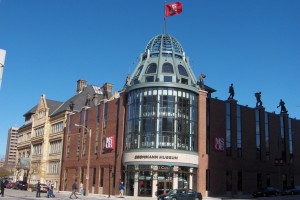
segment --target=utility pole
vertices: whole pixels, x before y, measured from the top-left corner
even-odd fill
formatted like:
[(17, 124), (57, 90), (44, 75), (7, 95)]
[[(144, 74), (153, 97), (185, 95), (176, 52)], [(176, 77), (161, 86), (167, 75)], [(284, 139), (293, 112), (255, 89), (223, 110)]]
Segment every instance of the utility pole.
[(108, 198), (110, 198), (110, 180), (112, 169), (112, 167), (109, 163), (109, 194)]

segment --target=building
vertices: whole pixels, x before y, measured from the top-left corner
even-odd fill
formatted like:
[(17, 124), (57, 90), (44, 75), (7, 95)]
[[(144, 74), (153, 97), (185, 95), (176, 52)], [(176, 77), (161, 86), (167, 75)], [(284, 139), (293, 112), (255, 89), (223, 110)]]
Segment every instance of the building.
[(40, 97), (40, 102), (26, 113), (24, 114), (25, 120), (24, 124), (18, 131), (19, 139), (17, 146), (18, 150), (18, 158), (16, 176), (18, 180), (24, 180), (34, 184), (39, 180), (44, 183), (51, 181), (54, 185), (55, 188), (60, 188), (61, 169), (61, 165), (63, 141), (67, 117), (70, 113), (75, 112), (85, 106), (92, 106), (105, 96), (111, 96), (112, 86), (111, 84), (107, 83), (101, 87), (93, 85), (87, 85), (86, 80), (77, 80), (76, 94), (65, 102), (54, 101), (46, 99), (44, 94)]
[(267, 112), (264, 107), (260, 106), (251, 107), (239, 105), (235, 99), (221, 100), (212, 98), (212, 94), (215, 90), (205, 85), (203, 79), (203, 73), (198, 80), (189, 65), (189, 59), (181, 45), (173, 36), (162, 34), (152, 38), (146, 46), (145, 50), (140, 56), (139, 62), (131, 77), (127, 77), (126, 86), (111, 98), (102, 99), (95, 107), (84, 106), (77, 112), (71, 113), (68, 117), (64, 141), (64, 147), (61, 186), (63, 190), (70, 190), (72, 182), (76, 179), (84, 184), (85, 189), (89, 192), (100, 194), (118, 194), (118, 186), (121, 182), (125, 182), (127, 196), (154, 196), (157, 190), (166, 190), (174, 188), (190, 188), (201, 192), (204, 196), (249, 194), (261, 187), (272, 185), (281, 189), (293, 185), (300, 184), (300, 161), (299, 157), (300, 129), (300, 121), (289, 117), (287, 113), (276, 114)]
[(25, 122), (23, 126), (21, 126), (18, 132), (18, 138), (17, 149), (18, 151), (16, 167), (16, 180), (23, 180), (33, 184), (39, 180), (42, 182), (46, 182), (47, 166), (48, 162), (49, 142), (49, 131), (51, 126), (50, 121), (50, 115), (57, 109), (61, 106), (62, 102), (51, 100), (46, 99), (45, 94), (41, 95), (39, 103), (27, 112), (24, 114)]
[[(118, 193), (120, 180), (123, 180), (122, 155), (123, 155), (125, 107), (125, 99), (124, 92), (118, 93), (118, 92), (108, 98), (103, 99), (93, 107), (85, 106), (78, 112), (71, 113), (68, 118), (64, 141), (64, 150), (63, 157), (62, 176), (61, 180), (62, 190), (70, 190), (73, 183), (76, 179), (79, 183), (83, 183), (86, 192), (100, 194), (114, 194)], [(89, 164), (90, 168), (86, 168)]]
[(18, 140), (18, 127), (11, 127), (8, 131), (7, 143), (6, 148), (5, 162), (4, 166), (8, 169), (13, 170), (16, 164), (17, 144)]

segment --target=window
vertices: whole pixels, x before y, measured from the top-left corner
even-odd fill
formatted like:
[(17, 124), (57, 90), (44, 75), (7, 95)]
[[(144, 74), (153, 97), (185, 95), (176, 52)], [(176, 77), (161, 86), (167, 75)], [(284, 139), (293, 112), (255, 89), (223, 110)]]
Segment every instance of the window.
[(173, 66), (169, 63), (164, 63), (162, 67), (162, 72), (165, 73), (174, 73)]
[(98, 186), (103, 187), (104, 173), (104, 168), (100, 168), (100, 185)]
[(126, 142), (125, 149), (150, 148), (162, 148), (179, 149), (187, 151), (197, 151), (198, 147), (197, 138), (198, 137), (197, 132), (198, 127), (197, 120), (197, 95), (191, 92), (185, 90), (165, 87), (164, 88), (156, 87), (141, 89), (129, 92), (127, 100), (126, 127)]
[(40, 128), (36, 128), (34, 131), (34, 135), (35, 137), (40, 136), (42, 136), (44, 133), (44, 127), (38, 127)]
[(164, 76), (164, 82), (172, 82), (172, 76)]
[(291, 119), (288, 119), (288, 125), (289, 141), (289, 149), (290, 159), (290, 163), (294, 162), (293, 161), (293, 143), (292, 128), (292, 123)]
[(281, 148), (282, 158), (285, 163), (286, 161), (286, 144), (285, 141), (286, 143), (285, 139), (286, 141), (285, 137), (285, 127), (284, 118), (282, 115), (280, 118), (280, 127), (281, 143)]
[(56, 141), (50, 142), (50, 154), (55, 153), (60, 153), (61, 151), (61, 144), (62, 144), (61, 140)]
[(270, 152), (269, 137), (269, 124), (268, 113), (265, 112), (265, 140), (266, 156), (266, 160), (270, 160)]
[(180, 75), (187, 76), (188, 78), (188, 74), (186, 70), (182, 65), (178, 65), (178, 70)]
[(147, 76), (146, 78), (146, 82), (154, 82), (154, 76)]
[(68, 136), (67, 143), (66, 157), (69, 158), (70, 156), (70, 136)]
[(237, 185), (238, 187), (238, 191), (242, 191), (242, 172), (240, 171), (238, 171), (238, 181)]
[(237, 157), (242, 157), (242, 135), (241, 120), (241, 110), (240, 106), (237, 105), (236, 110), (237, 108)]
[(230, 151), (232, 151), (231, 140), (231, 110), (230, 103), (226, 103), (226, 154), (227, 156), (231, 156), (232, 152)]
[(41, 155), (42, 151), (42, 144), (35, 144), (37, 145), (33, 145), (33, 155)]
[(106, 144), (105, 146), (106, 140), (106, 131), (108, 130), (106, 130), (108, 114), (108, 104), (109, 103), (105, 102), (104, 107), (104, 111), (103, 124), (103, 128), (102, 132), (103, 131), (102, 146), (102, 150), (105, 150)]
[(182, 78), (181, 79), (181, 83), (184, 84), (188, 85), (188, 79)]
[(56, 123), (51, 126), (51, 133), (56, 133), (64, 131), (63, 130), (63, 121)]
[(153, 63), (149, 64), (145, 74), (147, 74), (156, 73), (157, 68), (157, 64), (156, 63)]
[(56, 161), (49, 161), (48, 169), (48, 173), (57, 174), (59, 173), (59, 167), (60, 161), (58, 160)]
[(255, 113), (256, 129), (256, 157), (257, 159), (261, 159), (261, 139), (260, 124), (260, 115), (259, 110), (256, 110)]
[(226, 171), (226, 191), (232, 191), (232, 172), (230, 171)]

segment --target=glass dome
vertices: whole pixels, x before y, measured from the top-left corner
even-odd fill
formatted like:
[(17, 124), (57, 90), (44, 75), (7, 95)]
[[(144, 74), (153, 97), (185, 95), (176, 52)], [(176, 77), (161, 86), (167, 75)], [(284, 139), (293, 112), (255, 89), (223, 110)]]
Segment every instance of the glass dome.
[(127, 91), (133, 90), (139, 88), (150, 87), (163, 86), (169, 87), (182, 88), (193, 91), (197, 93), (199, 89), (197, 84), (197, 80), (189, 64), (189, 58), (185, 54), (181, 45), (175, 38), (169, 35), (165, 34), (161, 34), (154, 37), (150, 40), (146, 46), (145, 51), (140, 55), (139, 62), (136, 67), (127, 84)]
[(148, 49), (151, 53), (154, 52), (158, 52), (169, 51), (178, 53), (183, 54), (183, 50), (182, 47), (178, 41), (173, 37), (169, 35), (163, 34), (159, 35), (158, 35), (152, 38), (147, 45), (145, 52), (148, 52)]

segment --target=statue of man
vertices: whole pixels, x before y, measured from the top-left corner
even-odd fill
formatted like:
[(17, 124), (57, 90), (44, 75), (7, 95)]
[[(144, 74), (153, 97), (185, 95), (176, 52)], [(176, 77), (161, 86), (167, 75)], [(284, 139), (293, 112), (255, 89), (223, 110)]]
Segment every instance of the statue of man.
[(228, 98), (229, 99), (233, 99), (234, 97), (234, 88), (232, 82), (229, 88), (229, 92), (230, 94)]
[(281, 113), (285, 113), (289, 112), (286, 110), (285, 103), (281, 98), (280, 101), (280, 102), (278, 106), (277, 105), (277, 109), (279, 107), (281, 107)]
[(256, 92), (255, 95), (257, 102), (256, 103), (256, 107), (261, 107), (262, 105), (261, 96), (261, 92)]
[(204, 78), (206, 78), (206, 75), (202, 73), (201, 74), (199, 78), (200, 82), (200, 88), (201, 90), (205, 90), (204, 87)]

